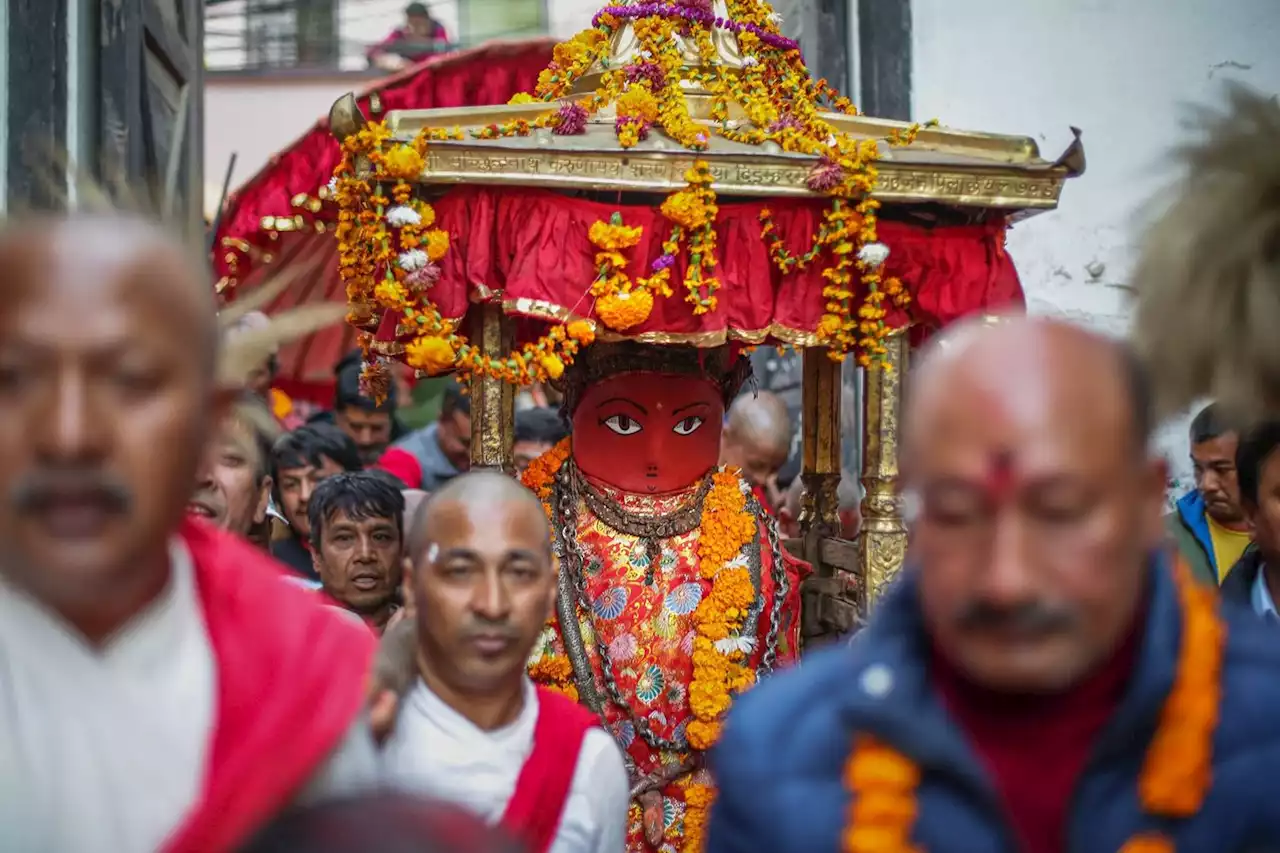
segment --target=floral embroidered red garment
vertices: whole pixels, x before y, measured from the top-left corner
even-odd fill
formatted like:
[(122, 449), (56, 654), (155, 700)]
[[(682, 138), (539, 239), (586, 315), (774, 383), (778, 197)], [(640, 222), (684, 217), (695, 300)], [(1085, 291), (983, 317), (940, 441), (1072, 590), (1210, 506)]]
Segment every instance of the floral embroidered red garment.
[[(583, 558), (586, 593), (592, 612), (578, 611), (583, 646), (595, 676), (595, 692), (602, 700), (604, 720), (635, 765), (634, 778), (682, 765), (689, 753), (654, 749), (637, 731), (636, 718), (643, 719), (657, 739), (682, 744), (691, 713), (688, 696), (695, 631), (692, 616), (711, 585), (700, 577), (698, 561), (698, 529), (661, 540), (659, 565), (653, 566), (644, 539), (615, 531), (594, 515), (583, 501), (579, 504), (576, 531)], [(663, 853), (682, 851), (685, 785), (709, 783), (704, 770), (681, 774), (663, 788), (663, 844), (657, 849)], [(698, 486), (672, 495), (641, 496), (597, 486), (604, 497), (631, 516), (663, 517), (687, 505)], [(778, 666), (792, 662), (799, 638), (798, 590), (801, 564), (784, 555), (790, 590), (781, 614), (778, 638)], [(762, 521), (759, 528), (760, 589), (766, 608), (757, 620), (751, 664), (760, 663), (771, 619), (770, 603), (775, 593), (769, 544)], [(547, 627), (534, 660), (560, 659), (566, 655), (564, 640), (555, 626)], [(645, 840), (640, 806), (632, 803), (627, 850), (637, 852), (650, 850)], [(597, 631), (611, 661), (614, 679), (625, 708), (611, 701), (596, 643)]]

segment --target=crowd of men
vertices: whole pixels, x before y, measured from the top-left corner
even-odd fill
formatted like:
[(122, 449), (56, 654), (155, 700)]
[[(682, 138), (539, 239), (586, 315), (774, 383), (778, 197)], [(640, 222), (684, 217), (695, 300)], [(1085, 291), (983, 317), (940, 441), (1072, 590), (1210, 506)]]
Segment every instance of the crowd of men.
[[(207, 445), (187, 511), (262, 547), (292, 571), (295, 583), (320, 591), (328, 603), (354, 612), (380, 633), (402, 605), (402, 563), (407, 554), (405, 529), (419, 504), (470, 469), (470, 398), (455, 380), (445, 380), (437, 417), (420, 430), (405, 430), (400, 421), (396, 388), (382, 401), (366, 396), (360, 388), (361, 359), (355, 354), (337, 364), (332, 408), (312, 411), (306, 421), (290, 427), (269, 405), (275, 358), (253, 373), (258, 388), (243, 394)], [(801, 483), (791, 451), (795, 427), (782, 400), (769, 392), (747, 392), (731, 406), (726, 417), (721, 462), (741, 468), (763, 506), (775, 511), (785, 534), (797, 536)], [(547, 387), (525, 400), (515, 415), (513, 457), (516, 474), (568, 436), (568, 425), (558, 409), (556, 391)], [(840, 490), (847, 537), (857, 533), (859, 489), (850, 476)], [(265, 319), (250, 314), (228, 332), (232, 337), (243, 327), (258, 328)], [(302, 407), (290, 405), (291, 415)]]
[[(0, 229), (0, 263), (9, 283), (0, 322), (0, 850), (96, 853), (399, 849), (621, 853), (631, 793), (623, 751), (582, 705), (530, 683), (525, 665), (553, 609), (558, 579), (544, 508), (514, 477), (468, 470), (468, 398), (454, 387), (431, 426), (398, 436), (393, 399), (366, 400), (340, 368), (333, 410), (293, 424), (219, 360), (238, 345), (220, 329), (204, 270), (160, 227), (128, 216), (99, 214), (19, 219)], [(1280, 849), (1280, 663), (1273, 570), (1280, 553), (1280, 424), (1207, 409), (1191, 427), (1198, 489), (1165, 518), (1166, 465), (1152, 450), (1152, 372), (1127, 345), (1058, 321), (959, 324), (914, 367), (901, 447), (902, 484), (920, 508), (911, 526), (910, 565), (851, 643), (816, 652), (737, 698), (709, 764), (717, 792), (704, 842), (710, 853), (1018, 850), (1027, 853), (1246, 853)], [(770, 397), (745, 396), (729, 409), (722, 453), (781, 516), (789, 502), (779, 479), (791, 433)], [(1277, 164), (1280, 104), (1243, 97), (1219, 133), (1254, 134), (1251, 163)], [(516, 425), (525, 461), (564, 435), (558, 418), (544, 410)], [(1277, 237), (1280, 167), (1242, 182), (1265, 190), (1259, 231)], [(1274, 238), (1246, 268), (1280, 282)], [(1227, 182), (1239, 164), (1216, 160)]]

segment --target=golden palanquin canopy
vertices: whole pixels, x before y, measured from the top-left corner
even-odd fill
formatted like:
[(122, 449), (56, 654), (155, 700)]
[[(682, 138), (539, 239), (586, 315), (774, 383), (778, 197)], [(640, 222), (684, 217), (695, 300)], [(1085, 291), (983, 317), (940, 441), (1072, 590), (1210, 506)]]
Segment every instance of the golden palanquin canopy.
[[(729, 343), (790, 345), (830, 356), (806, 360), (805, 468), (811, 561), (855, 567), (828, 544), (839, 474), (839, 362), (850, 354), (863, 366), (901, 365), (905, 328), (924, 333), (966, 314), (1000, 310), (1023, 302), (1016, 272), (1004, 249), (1004, 231), (1014, 218), (1056, 207), (1066, 179), (1083, 171), (1083, 153), (1078, 142), (1054, 162), (1043, 160), (1033, 140), (864, 117), (825, 81), (812, 79), (768, 3), (758, 0), (686, 0), (607, 5), (588, 29), (557, 47), (534, 92), (493, 107), (396, 111), (369, 125), (349, 98), (335, 104), (330, 121), (347, 154), (331, 190), (343, 212), (338, 235), (352, 323), (362, 330), (373, 388), (385, 381), (385, 359), (400, 358), (427, 375), (456, 369), (484, 386), (556, 379), (582, 346), (599, 339), (710, 347)], [(864, 581), (872, 588), (901, 563), (904, 537), (896, 496), (896, 409), (900, 375), (876, 369), (868, 384), (864, 475), (868, 496), (861, 558)], [(503, 433), (502, 418), (480, 416), (476, 429), (482, 437)]]

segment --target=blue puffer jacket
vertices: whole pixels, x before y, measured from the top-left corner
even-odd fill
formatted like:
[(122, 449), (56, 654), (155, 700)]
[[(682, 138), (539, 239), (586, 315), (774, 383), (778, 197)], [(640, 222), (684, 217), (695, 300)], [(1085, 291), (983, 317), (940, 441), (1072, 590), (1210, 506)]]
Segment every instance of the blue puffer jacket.
[[(923, 772), (913, 841), (929, 853), (1017, 853), (994, 789), (960, 731), (941, 706), (927, 679), (925, 644), (913, 572), (909, 572), (884, 601), (871, 625), (849, 645), (813, 654), (793, 670), (774, 677), (739, 700), (712, 755), (712, 770), (721, 790), (710, 820), (708, 853), (837, 853), (850, 801), (841, 778), (855, 731), (876, 735), (919, 762)], [(1175, 840), (1177, 853), (1262, 853), (1280, 851), (1280, 631), (1242, 610), (1227, 606), (1228, 639), (1224, 663), (1222, 709), (1214, 746), (1213, 786), (1198, 816), (1166, 824), (1142, 814), (1135, 781), (1176, 670), (1181, 618), (1174, 582), (1162, 561), (1153, 561), (1149, 617), (1136, 669), (1121, 705), (1103, 732), (1072, 798), (1066, 853), (1116, 853), (1137, 832), (1164, 830)]]

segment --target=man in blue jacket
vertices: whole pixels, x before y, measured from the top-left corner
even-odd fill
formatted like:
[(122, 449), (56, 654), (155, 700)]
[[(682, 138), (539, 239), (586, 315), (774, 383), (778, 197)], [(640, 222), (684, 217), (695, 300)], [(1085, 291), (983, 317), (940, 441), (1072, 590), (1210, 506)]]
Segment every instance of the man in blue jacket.
[(1227, 421), (1216, 405), (1209, 404), (1193, 418), (1188, 434), (1196, 487), (1178, 501), (1174, 511), (1165, 516), (1165, 525), (1178, 553), (1197, 577), (1209, 583), (1220, 584), (1251, 543), (1251, 530), (1241, 505), (1236, 459), (1239, 437), (1238, 431)]
[(1280, 849), (1280, 645), (1270, 628), (1244, 611), (1222, 612), (1213, 591), (1161, 556), (1164, 465), (1147, 451), (1152, 419), (1142, 372), (1121, 346), (1073, 326), (1023, 319), (992, 327), (964, 327), (914, 374), (902, 451), (904, 484), (920, 501), (913, 532), (912, 565), (876, 609), (871, 625), (848, 646), (818, 653), (739, 699), (711, 759), (720, 792), (707, 829), (709, 853), (788, 853), (902, 851), (941, 853), (1248, 853)]

